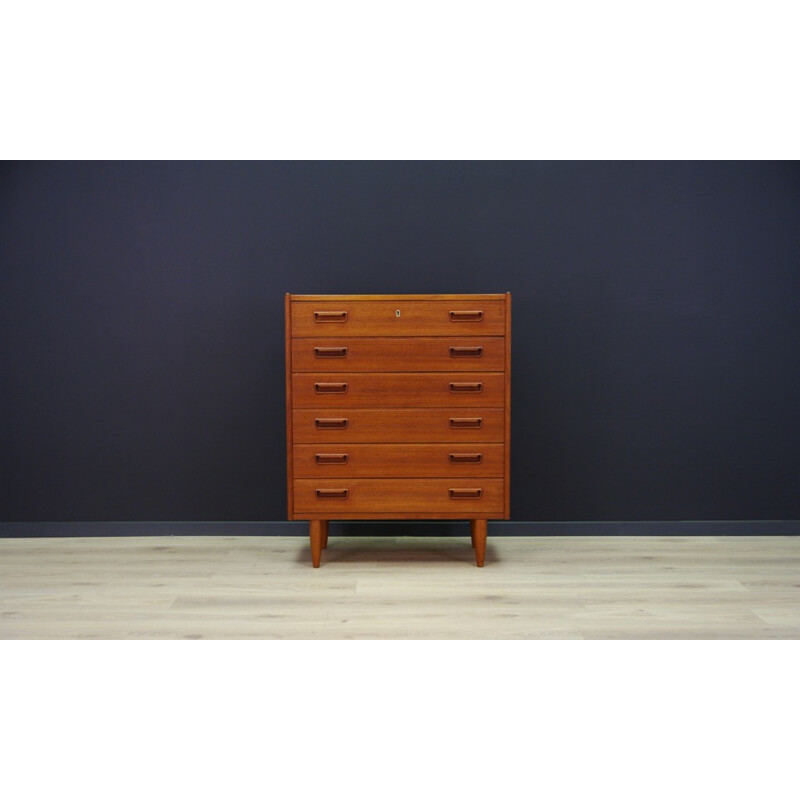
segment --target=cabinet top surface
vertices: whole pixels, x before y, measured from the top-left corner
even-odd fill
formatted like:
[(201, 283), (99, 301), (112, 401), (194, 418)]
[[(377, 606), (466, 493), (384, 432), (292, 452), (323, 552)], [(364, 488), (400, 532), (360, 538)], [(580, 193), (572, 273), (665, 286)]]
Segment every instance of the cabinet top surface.
[(383, 294), (337, 295), (333, 294), (323, 295), (304, 295), (286, 293), (290, 300), (295, 302), (346, 301), (376, 301), (383, 300), (392, 301), (401, 300), (405, 301), (458, 300), (480, 299), (485, 300), (505, 300), (510, 293), (490, 294)]

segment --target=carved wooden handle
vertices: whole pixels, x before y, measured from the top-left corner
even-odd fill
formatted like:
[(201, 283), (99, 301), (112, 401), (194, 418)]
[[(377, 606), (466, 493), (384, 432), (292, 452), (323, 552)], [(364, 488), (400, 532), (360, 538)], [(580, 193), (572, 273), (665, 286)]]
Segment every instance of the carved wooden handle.
[(449, 353), (451, 358), (466, 357), (472, 357), (477, 358), (482, 357), (483, 351), (483, 346), (477, 346), (475, 347), (449, 347)]
[(482, 488), (456, 489), (451, 488), (449, 491), (449, 495), (450, 499), (459, 499), (480, 498), (482, 495)]
[(473, 382), (467, 383), (463, 382), (457, 383), (451, 382), (449, 385), (451, 393), (477, 393), (482, 392), (482, 382)]
[(348, 418), (315, 418), (315, 427), (319, 429), (344, 429), (348, 427)]
[(316, 497), (319, 499), (345, 499), (348, 495), (348, 489), (316, 489)]
[(347, 358), (348, 347), (314, 347), (314, 354), (315, 358)]
[(482, 418), (450, 418), (449, 421), (450, 428), (482, 428)]
[(315, 323), (336, 322), (346, 322), (348, 314), (348, 311), (314, 311), (314, 319)]
[(347, 393), (348, 384), (345, 382), (318, 382), (313, 384), (315, 392), (321, 394), (326, 393)]
[(349, 455), (345, 453), (341, 454), (315, 453), (315, 462), (318, 464), (346, 464), (348, 461)]
[(450, 453), (449, 456), (450, 463), (456, 464), (467, 463), (482, 463), (482, 453)]
[(483, 310), (470, 310), (468, 311), (450, 311), (449, 313), (450, 321), (457, 322), (468, 322), (481, 321), (483, 318)]

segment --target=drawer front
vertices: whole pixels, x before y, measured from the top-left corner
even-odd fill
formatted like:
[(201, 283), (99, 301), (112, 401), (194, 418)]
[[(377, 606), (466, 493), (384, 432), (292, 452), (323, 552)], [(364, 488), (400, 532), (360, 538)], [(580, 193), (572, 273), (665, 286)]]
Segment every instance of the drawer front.
[(504, 407), (504, 373), (413, 373), (342, 373), (293, 373), (292, 378), (292, 395), (294, 408), (317, 407), (333, 407), (362, 408), (459, 406), (464, 407)]
[(294, 506), (297, 513), (329, 513), (333, 519), (352, 513), (380, 512), (385, 513), (415, 513), (424, 512), (461, 514), (472, 513), (478, 516), (482, 513), (503, 511), (504, 480), (495, 478), (479, 478), (377, 479), (343, 478), (339, 479), (296, 479), (294, 483)]
[(338, 407), (310, 409), (297, 408), (292, 411), (293, 440), (298, 443), (354, 443), (451, 442), (504, 442), (504, 410), (500, 408), (402, 408), (369, 409)]
[(486, 300), (477, 299), (445, 301), (323, 301), (315, 302), (295, 301), (291, 302), (291, 336), (296, 337), (391, 336), (446, 336), (503, 335), (505, 331), (505, 300)]
[(342, 336), (331, 338), (292, 339), (292, 371), (297, 372), (399, 372), (411, 370), (416, 372), (433, 371), (504, 371), (504, 337), (352, 337)]
[(376, 478), (429, 477), (504, 477), (504, 449), (502, 444), (469, 443), (464, 445), (452, 444), (349, 444), (342, 446), (315, 444), (296, 444), (293, 451), (293, 469), (296, 478), (372, 477)]

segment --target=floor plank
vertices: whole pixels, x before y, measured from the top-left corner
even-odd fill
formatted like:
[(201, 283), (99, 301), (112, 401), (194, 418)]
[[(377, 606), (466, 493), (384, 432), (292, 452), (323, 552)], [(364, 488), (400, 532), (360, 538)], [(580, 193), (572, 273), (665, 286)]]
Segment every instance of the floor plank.
[(800, 537), (498, 537), (489, 539), (485, 567), (477, 570), (469, 538), (331, 537), (320, 569), (311, 569), (307, 541), (298, 537), (151, 537), (0, 539), (0, 639), (583, 639), (800, 639)]

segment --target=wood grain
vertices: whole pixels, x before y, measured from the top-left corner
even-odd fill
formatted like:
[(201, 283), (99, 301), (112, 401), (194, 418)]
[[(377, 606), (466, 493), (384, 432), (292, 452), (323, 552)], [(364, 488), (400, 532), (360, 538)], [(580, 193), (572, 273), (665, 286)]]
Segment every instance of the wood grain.
[(294, 372), (350, 372), (503, 371), (505, 367), (505, 346), (503, 337), (461, 337), (453, 336), (431, 337), (340, 337), (299, 339), (292, 339), (292, 368)]
[[(376, 443), (503, 442), (504, 432), (504, 410), (495, 408), (469, 408), (373, 409), (336, 407), (312, 409), (300, 408), (293, 411), (292, 418), (293, 436), (296, 443), (362, 443), (372, 442)], [(347, 427), (342, 429), (318, 429), (315, 420), (346, 420)], [(473, 424), (474, 420), (480, 427), (453, 427), (453, 424)]]
[[(352, 301), (329, 300), (312, 302), (292, 301), (292, 337), (389, 336), (449, 336), (504, 335), (505, 327), (504, 317), (506, 304), (504, 300), (485, 300), (480, 296), (472, 295), (460, 300), (446, 301), (394, 300)], [(314, 313), (321, 312), (342, 311), (348, 315), (345, 322), (315, 322)], [(481, 311), (482, 319), (475, 321), (451, 321), (450, 312), (461, 313), (466, 311)]]
[(322, 522), (322, 528), (321, 545), (322, 549), (326, 549), (328, 544), (329, 526), (329, 521), (326, 520)]
[(452, 510), (439, 512), (433, 511), (381, 512), (376, 511), (362, 512), (355, 512), (349, 511), (340, 515), (325, 511), (296, 513), (296, 520), (309, 520), (318, 519), (322, 520), (355, 521), (466, 521), (474, 519), (477, 513), (489, 520), (504, 520), (504, 514), (501, 506), (498, 511), (491, 512), (486, 510), (464, 511), (459, 512)]
[(472, 541), (472, 545), (475, 551), (476, 563), (478, 567), (484, 567), (487, 538), (487, 519), (475, 519), (471, 527)]
[(322, 408), (326, 407), (367, 408), (411, 407), (420, 408), (443, 406), (504, 408), (504, 377), (502, 372), (487, 373), (483, 372), (465, 374), (456, 372), (428, 373), (405, 372), (401, 373), (361, 373), (338, 372), (334, 373), (294, 373), (292, 377), (293, 408)]
[(502, 478), (504, 474), (504, 448), (502, 444), (477, 442), (470, 444), (358, 444), (349, 444), (341, 447), (318, 444), (295, 444), (293, 451), (293, 467), (295, 478), (340, 477), (444, 477), (448, 476), (463, 477), (477, 476)]
[(400, 517), (406, 512), (430, 512), (480, 515), (483, 510), (487, 512), (503, 512), (503, 480), (493, 478), (454, 478), (399, 479), (391, 478), (355, 478), (295, 479), (294, 511), (301, 519), (305, 513), (326, 514), (333, 519), (347, 519), (350, 512), (365, 513), (393, 513)]
[(309, 524), (310, 542), (310, 546), (312, 562), (312, 566), (317, 569), (320, 565), (323, 536), (328, 523), (320, 520), (312, 520)]
[(287, 293), (285, 297), (285, 376), (286, 426), (287, 456), (287, 511), (288, 519), (294, 519), (293, 502), (293, 478), (292, 449), (293, 443), (292, 418), (292, 359), (291, 336), (291, 295)]
[(510, 520), (510, 472), (511, 456), (510, 452), (511, 438), (511, 295), (509, 291), (506, 295), (505, 332), (504, 342), (505, 348), (505, 385), (504, 389), (505, 415), (504, 421), (505, 425), (504, 438), (505, 445), (504, 504), (505, 518)]
[[(416, 301), (435, 301), (440, 300), (455, 301), (479, 298), (483, 300), (506, 300), (506, 293), (484, 293), (482, 294), (394, 294), (390, 296), (393, 300)], [(383, 294), (372, 294), (354, 295), (350, 294), (334, 295), (308, 295), (294, 294), (292, 298), (300, 302), (319, 301), (326, 302), (349, 301), (376, 301), (385, 300), (389, 295)]]
[[(471, 538), (478, 566), (483, 566), (488, 518), (509, 517), (510, 349), (510, 297), (506, 295), (473, 295), (287, 296), (287, 444), (287, 478), (290, 519), (309, 519), (313, 566), (319, 566), (321, 549), (326, 546), (328, 517), (358, 519), (371, 515), (375, 518), (471, 518)], [(295, 474), (294, 457), (301, 461), (303, 478)], [(486, 453), (475, 447), (493, 443)], [(469, 451), (451, 448), (469, 444)]]
[[(602, 537), (488, 537), (485, 569), (477, 570), (466, 520), (460, 537), (418, 537), (412, 524), (386, 523), (371, 537), (369, 524), (359, 525), (365, 535), (343, 537), (332, 524), (322, 570), (311, 568), (307, 536), (179, 536), (0, 539), (0, 639), (254, 639), (510, 640), (533, 639), (800, 639), (800, 536)], [(490, 524), (491, 533), (502, 531), (503, 523)]]

